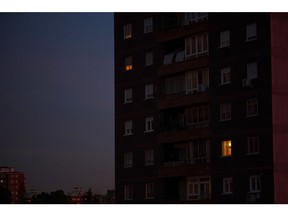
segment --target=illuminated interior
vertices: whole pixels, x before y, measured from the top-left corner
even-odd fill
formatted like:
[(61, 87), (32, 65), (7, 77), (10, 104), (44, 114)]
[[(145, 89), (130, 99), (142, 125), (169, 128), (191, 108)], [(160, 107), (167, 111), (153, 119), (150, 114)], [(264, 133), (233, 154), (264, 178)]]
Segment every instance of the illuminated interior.
[(232, 156), (232, 144), (231, 140), (224, 140), (226, 141), (222, 141), (222, 156)]

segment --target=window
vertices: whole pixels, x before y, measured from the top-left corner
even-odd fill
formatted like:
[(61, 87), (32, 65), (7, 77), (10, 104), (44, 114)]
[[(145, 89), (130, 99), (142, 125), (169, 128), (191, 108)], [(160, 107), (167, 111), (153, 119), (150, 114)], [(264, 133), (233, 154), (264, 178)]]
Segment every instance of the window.
[(132, 167), (133, 165), (133, 153), (131, 152), (127, 152), (125, 153), (124, 154), (124, 168)]
[(254, 24), (250, 24), (246, 26), (246, 41), (256, 40), (257, 38), (257, 28), (256, 23), (252, 23)]
[(211, 193), (211, 182), (210, 177), (188, 177), (187, 180), (187, 199), (190, 200), (201, 200), (210, 199)]
[(232, 144), (231, 140), (224, 140), (226, 141), (222, 141), (222, 155), (223, 157), (227, 157), (232, 156)]
[(153, 52), (151, 51), (147, 52), (145, 52), (145, 66), (148, 66), (153, 64)]
[(257, 62), (251, 62), (247, 64), (247, 79), (253, 79), (258, 77), (257, 64)]
[(131, 185), (125, 185), (124, 188), (124, 200), (133, 200), (133, 186)]
[(260, 175), (253, 175), (255, 176), (250, 176), (249, 179), (250, 192), (253, 192), (251, 193), (255, 192), (257, 193), (261, 191), (261, 182)]
[(153, 31), (153, 19), (154, 18), (150, 17), (146, 19), (144, 19), (144, 33), (149, 33)]
[(210, 144), (209, 140), (193, 140), (186, 145), (186, 158), (188, 163), (191, 164), (204, 164), (210, 162)]
[(153, 117), (148, 117), (146, 118), (145, 119), (145, 132), (153, 132), (154, 131), (153, 128), (153, 119), (154, 121)]
[(203, 92), (208, 90), (209, 84), (209, 72), (208, 68), (203, 68), (205, 69), (194, 70), (196, 71), (191, 71), (187, 72), (185, 77), (186, 83), (186, 94), (190, 94), (196, 92)]
[(149, 99), (154, 97), (154, 85), (152, 84), (147, 84), (149, 85), (145, 85), (145, 99)]
[(203, 20), (208, 18), (208, 13), (185, 13), (185, 25), (187, 25), (194, 22), (199, 22), (197, 21)]
[(125, 25), (124, 26), (124, 40), (127, 39), (131, 38), (132, 36), (132, 24), (127, 24)]
[(186, 111), (186, 122), (187, 126), (207, 126), (210, 120), (210, 112), (209, 105), (200, 105), (191, 108), (187, 108)]
[(225, 67), (227, 68), (222, 68), (221, 71), (221, 84), (227, 84), (231, 83), (231, 76), (230, 67)]
[(252, 137), (248, 137), (247, 140), (247, 154), (259, 154), (259, 138), (258, 136), (254, 136)]
[(131, 103), (133, 101), (132, 98), (132, 89), (131, 88), (129, 89), (125, 89), (124, 92), (124, 103)]
[(220, 121), (224, 121), (231, 120), (231, 103), (226, 103), (224, 104), (220, 104)]
[(125, 130), (124, 135), (132, 135), (133, 133), (132, 132), (133, 124), (131, 120), (127, 121), (125, 121)]
[(148, 150), (146, 150), (145, 153), (145, 165), (153, 165), (154, 163), (154, 150), (152, 149)]
[(125, 58), (125, 69), (126, 71), (131, 70), (132, 70), (132, 56), (129, 56)]
[(208, 52), (208, 34), (206, 33), (202, 33), (204, 34), (195, 35), (188, 37), (185, 40), (185, 53), (186, 59), (188, 59), (193, 57), (197, 57), (200, 55), (209, 53)]
[(230, 46), (230, 31), (223, 31), (221, 32), (220, 33), (220, 48)]
[(154, 199), (154, 183), (148, 183), (146, 184), (145, 185), (145, 199)]
[(223, 178), (223, 194), (232, 194), (232, 184), (233, 182), (231, 177), (227, 178)]
[(248, 100), (247, 101), (247, 117), (258, 116), (258, 99), (250, 99)]
[(165, 95), (169, 95), (178, 94), (185, 92), (185, 77), (183, 76), (178, 76), (176, 77), (170, 78), (166, 78), (164, 81), (164, 83)]

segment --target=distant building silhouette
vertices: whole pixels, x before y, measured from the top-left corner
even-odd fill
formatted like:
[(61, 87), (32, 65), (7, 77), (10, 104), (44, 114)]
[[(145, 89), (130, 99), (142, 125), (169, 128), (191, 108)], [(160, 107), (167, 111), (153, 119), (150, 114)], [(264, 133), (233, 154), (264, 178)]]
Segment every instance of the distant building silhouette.
[(20, 172), (15, 170), (15, 168), (9, 167), (0, 167), (0, 187), (2, 187), (8, 190), (11, 194), (11, 203), (23, 203), (25, 200), (25, 177), (24, 173)]
[(114, 13), (115, 51), (115, 171), (116, 203), (288, 203), (287, 171), (288, 167), (288, 46), (288, 13)]

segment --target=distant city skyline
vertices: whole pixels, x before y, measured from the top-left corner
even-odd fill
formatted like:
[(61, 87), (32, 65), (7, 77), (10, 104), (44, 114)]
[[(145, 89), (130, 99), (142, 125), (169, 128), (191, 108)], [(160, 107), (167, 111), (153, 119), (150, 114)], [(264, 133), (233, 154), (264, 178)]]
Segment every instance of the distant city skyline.
[(93, 193), (106, 193), (107, 189), (114, 189), (114, 119), (113, 42), (113, 13), (0, 13), (0, 141), (0, 166), (11, 166), (26, 174), (26, 190), (35, 189), (48, 192), (62, 189), (66, 192), (72, 191), (75, 186), (92, 189)]

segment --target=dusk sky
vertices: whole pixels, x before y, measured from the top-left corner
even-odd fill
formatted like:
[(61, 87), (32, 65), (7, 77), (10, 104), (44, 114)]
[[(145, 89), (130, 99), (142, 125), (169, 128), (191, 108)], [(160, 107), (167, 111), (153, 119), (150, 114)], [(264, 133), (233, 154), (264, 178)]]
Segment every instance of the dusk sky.
[(114, 189), (114, 94), (113, 13), (0, 13), (0, 166), (11, 166), (26, 174), (26, 189), (35, 189), (48, 192), (59, 189), (69, 192), (75, 186), (83, 187), (86, 191), (91, 187), (93, 192), (106, 193), (106, 189)]

